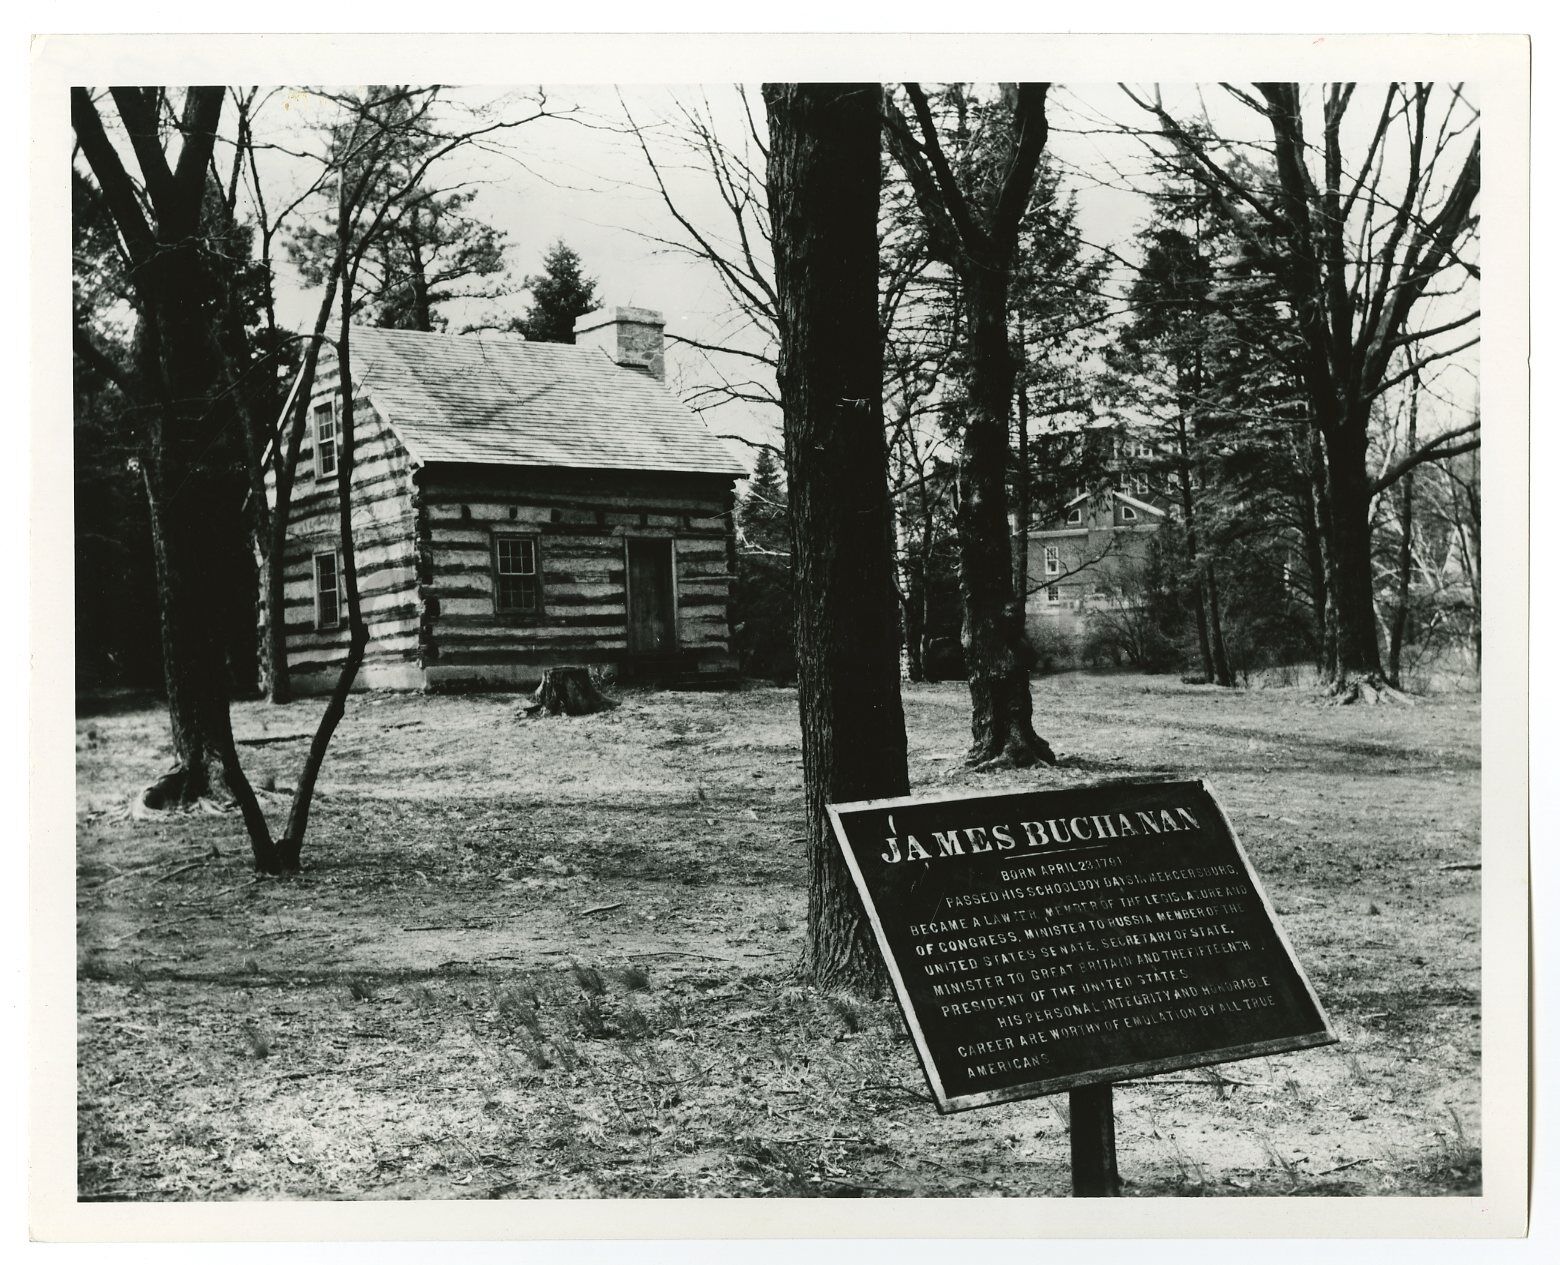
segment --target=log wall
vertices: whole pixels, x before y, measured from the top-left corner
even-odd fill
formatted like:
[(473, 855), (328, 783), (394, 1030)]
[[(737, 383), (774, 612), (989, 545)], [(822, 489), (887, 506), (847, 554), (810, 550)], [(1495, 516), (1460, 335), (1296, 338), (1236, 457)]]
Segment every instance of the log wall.
[[(422, 659), (430, 684), (485, 680), (521, 684), (539, 679), (542, 668), (564, 663), (623, 664), (627, 661), (626, 540), (632, 536), (673, 540), (678, 658), (689, 671), (730, 671), (730, 593), (733, 576), (732, 484), (726, 477), (613, 472), (435, 466), (416, 472), (414, 494), (423, 613), (420, 632)], [(503, 534), (532, 535), (537, 541), (542, 610), (532, 617), (498, 613), (493, 590), (493, 538)]]
[[(370, 637), (357, 683), (360, 687), (415, 687), (423, 684), (418, 652), (419, 601), (414, 540), (412, 468), (406, 451), (367, 398), (355, 400), (355, 448), (352, 480), (353, 528), (359, 591)], [(316, 628), (313, 554), (340, 547), (339, 500), (335, 476), (317, 481), (312, 426), (306, 423), (292, 499), (285, 576), (288, 655), (294, 686), (302, 694), (332, 689), (346, 653), (349, 634), (344, 600), (336, 629)], [(334, 354), (321, 356), (313, 404), (330, 398), (338, 388), (339, 376)], [(268, 472), (265, 487), (274, 509), (274, 480)], [(265, 603), (261, 594), (260, 615), (264, 635)]]

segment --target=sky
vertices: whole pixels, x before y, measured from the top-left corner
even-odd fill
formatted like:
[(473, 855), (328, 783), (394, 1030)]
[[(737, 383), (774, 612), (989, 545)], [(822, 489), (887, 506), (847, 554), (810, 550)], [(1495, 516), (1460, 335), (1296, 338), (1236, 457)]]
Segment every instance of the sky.
[[(540, 267), (543, 254), (554, 241), (565, 240), (582, 258), (604, 304), (644, 306), (664, 313), (668, 335), (760, 348), (764, 340), (743, 321), (712, 269), (665, 242), (686, 239), (658, 193), (638, 141), (626, 125), (630, 113), (643, 132), (678, 208), (699, 230), (729, 238), (731, 218), (707, 172), (680, 140), (679, 111), (695, 109), (710, 119), (715, 131), (762, 175), (762, 157), (753, 148), (739, 91), (730, 84), (662, 87), (554, 86), (542, 93), (549, 115), (497, 134), (444, 162), (441, 183), (468, 182), (478, 190), (472, 211), (505, 233), (508, 269), (516, 282)], [(1149, 219), (1147, 147), (1130, 129), (1145, 125), (1146, 113), (1116, 84), (1063, 84), (1052, 88), (1047, 151), (1077, 199), (1079, 228), (1086, 243), (1134, 258), (1133, 238)], [(1224, 135), (1261, 143), (1265, 123), (1216, 85), (1163, 85), (1164, 100), (1179, 118), (1205, 113)], [(319, 146), (313, 130), (325, 116), (321, 104), (298, 92), (273, 96), (255, 126), (295, 152)], [(524, 119), (536, 111), (537, 88), (450, 90), (452, 106), (485, 118)], [(1476, 401), (1476, 351), (1445, 365), (1436, 382), (1445, 402), (1430, 406), (1428, 421), (1451, 425)], [(774, 438), (774, 412), (738, 404), (706, 416), (713, 430), (759, 440)], [(274, 208), (315, 169), (308, 161), (276, 151), (269, 154), (261, 174)], [(296, 326), (311, 324), (316, 300), (284, 266), (279, 295), (280, 319)], [(697, 352), (673, 345), (668, 351), (668, 382), (683, 393), (710, 377)], [(451, 313), (451, 329), (520, 313), (526, 296), (518, 291), (495, 305), (476, 303)], [(1381, 96), (1362, 86), (1344, 148), (1363, 153)], [(1478, 300), (1472, 292), (1437, 303), (1455, 308)], [(1131, 272), (1118, 264), (1112, 284), (1125, 287)], [(747, 95), (755, 110), (762, 102), (756, 86)]]

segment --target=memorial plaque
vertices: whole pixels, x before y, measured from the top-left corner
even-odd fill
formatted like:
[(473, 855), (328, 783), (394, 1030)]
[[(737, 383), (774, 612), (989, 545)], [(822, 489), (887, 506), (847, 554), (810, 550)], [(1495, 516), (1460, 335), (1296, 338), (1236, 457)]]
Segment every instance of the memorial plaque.
[(1177, 1069), (1332, 1043), (1336, 1038), (1283, 933), (1227, 818), (1202, 781), (1112, 785), (1057, 791), (871, 801), (830, 806), (835, 832), (862, 896), (940, 1111), (947, 1112)]

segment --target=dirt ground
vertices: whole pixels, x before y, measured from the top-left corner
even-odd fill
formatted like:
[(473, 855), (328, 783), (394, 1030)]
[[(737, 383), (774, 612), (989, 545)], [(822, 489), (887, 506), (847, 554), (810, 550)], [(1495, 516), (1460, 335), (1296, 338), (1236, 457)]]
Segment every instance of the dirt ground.
[[(799, 739), (794, 690), (755, 688), (727, 694), (626, 693), (618, 709), (591, 718), (520, 720), (517, 696), (355, 696), (324, 768), (301, 876), (255, 880), (237, 817), (200, 812), (132, 818), (126, 804), (169, 760), (166, 716), (154, 706), (78, 716), (79, 1198), (95, 1200), (757, 1196), (1062, 1195), (1069, 1189), (1065, 1095), (939, 1117), (894, 1003), (817, 994), (792, 978), (804, 913)], [(1479, 1192), (1479, 707), (1468, 695), (1427, 699), (1416, 707), (1326, 707), (1304, 688), (1223, 692), (1163, 678), (1074, 674), (1036, 680), (1038, 726), (1064, 758), (1055, 771), (972, 774), (961, 767), (969, 704), (962, 685), (906, 686), (912, 788), (931, 791), (1072, 784), (1137, 774), (1206, 777), (1224, 804), (1342, 1040), (1337, 1046), (1135, 1082), (1116, 1089), (1119, 1160), (1128, 1195), (1441, 1195)], [(247, 766), (279, 822), (319, 704), (234, 708)]]

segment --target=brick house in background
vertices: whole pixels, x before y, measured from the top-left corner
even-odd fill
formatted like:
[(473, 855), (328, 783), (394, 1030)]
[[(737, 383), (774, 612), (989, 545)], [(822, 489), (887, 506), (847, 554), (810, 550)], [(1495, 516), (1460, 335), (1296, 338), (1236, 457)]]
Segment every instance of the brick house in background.
[[(733, 483), (747, 471), (665, 387), (661, 314), (638, 308), (613, 308), (580, 318), (574, 345), (533, 343), (512, 335), (455, 335), (359, 327), (352, 332), (356, 437), (353, 477), (353, 528), (361, 599), (370, 637), (358, 685), (403, 688), (534, 684), (545, 667), (563, 664), (611, 665), (630, 677), (714, 681), (731, 673), (730, 592), (734, 569)], [(346, 653), (348, 635), (340, 556), (336, 470), (341, 385), (334, 351), (322, 354), (296, 473), (286, 560), (287, 641), (293, 681), (300, 692), (329, 690)]]
[(1103, 605), (1111, 594), (1130, 593), (1147, 559), (1151, 540), (1168, 518), (1163, 498), (1154, 496), (1140, 475), (1118, 476), (1116, 486), (1078, 494), (1056, 515), (1029, 532), (1027, 600), (1025, 606), (1026, 631), (1041, 644), (1053, 644), (1057, 634), (1074, 641), (1085, 631), (1089, 611)]

